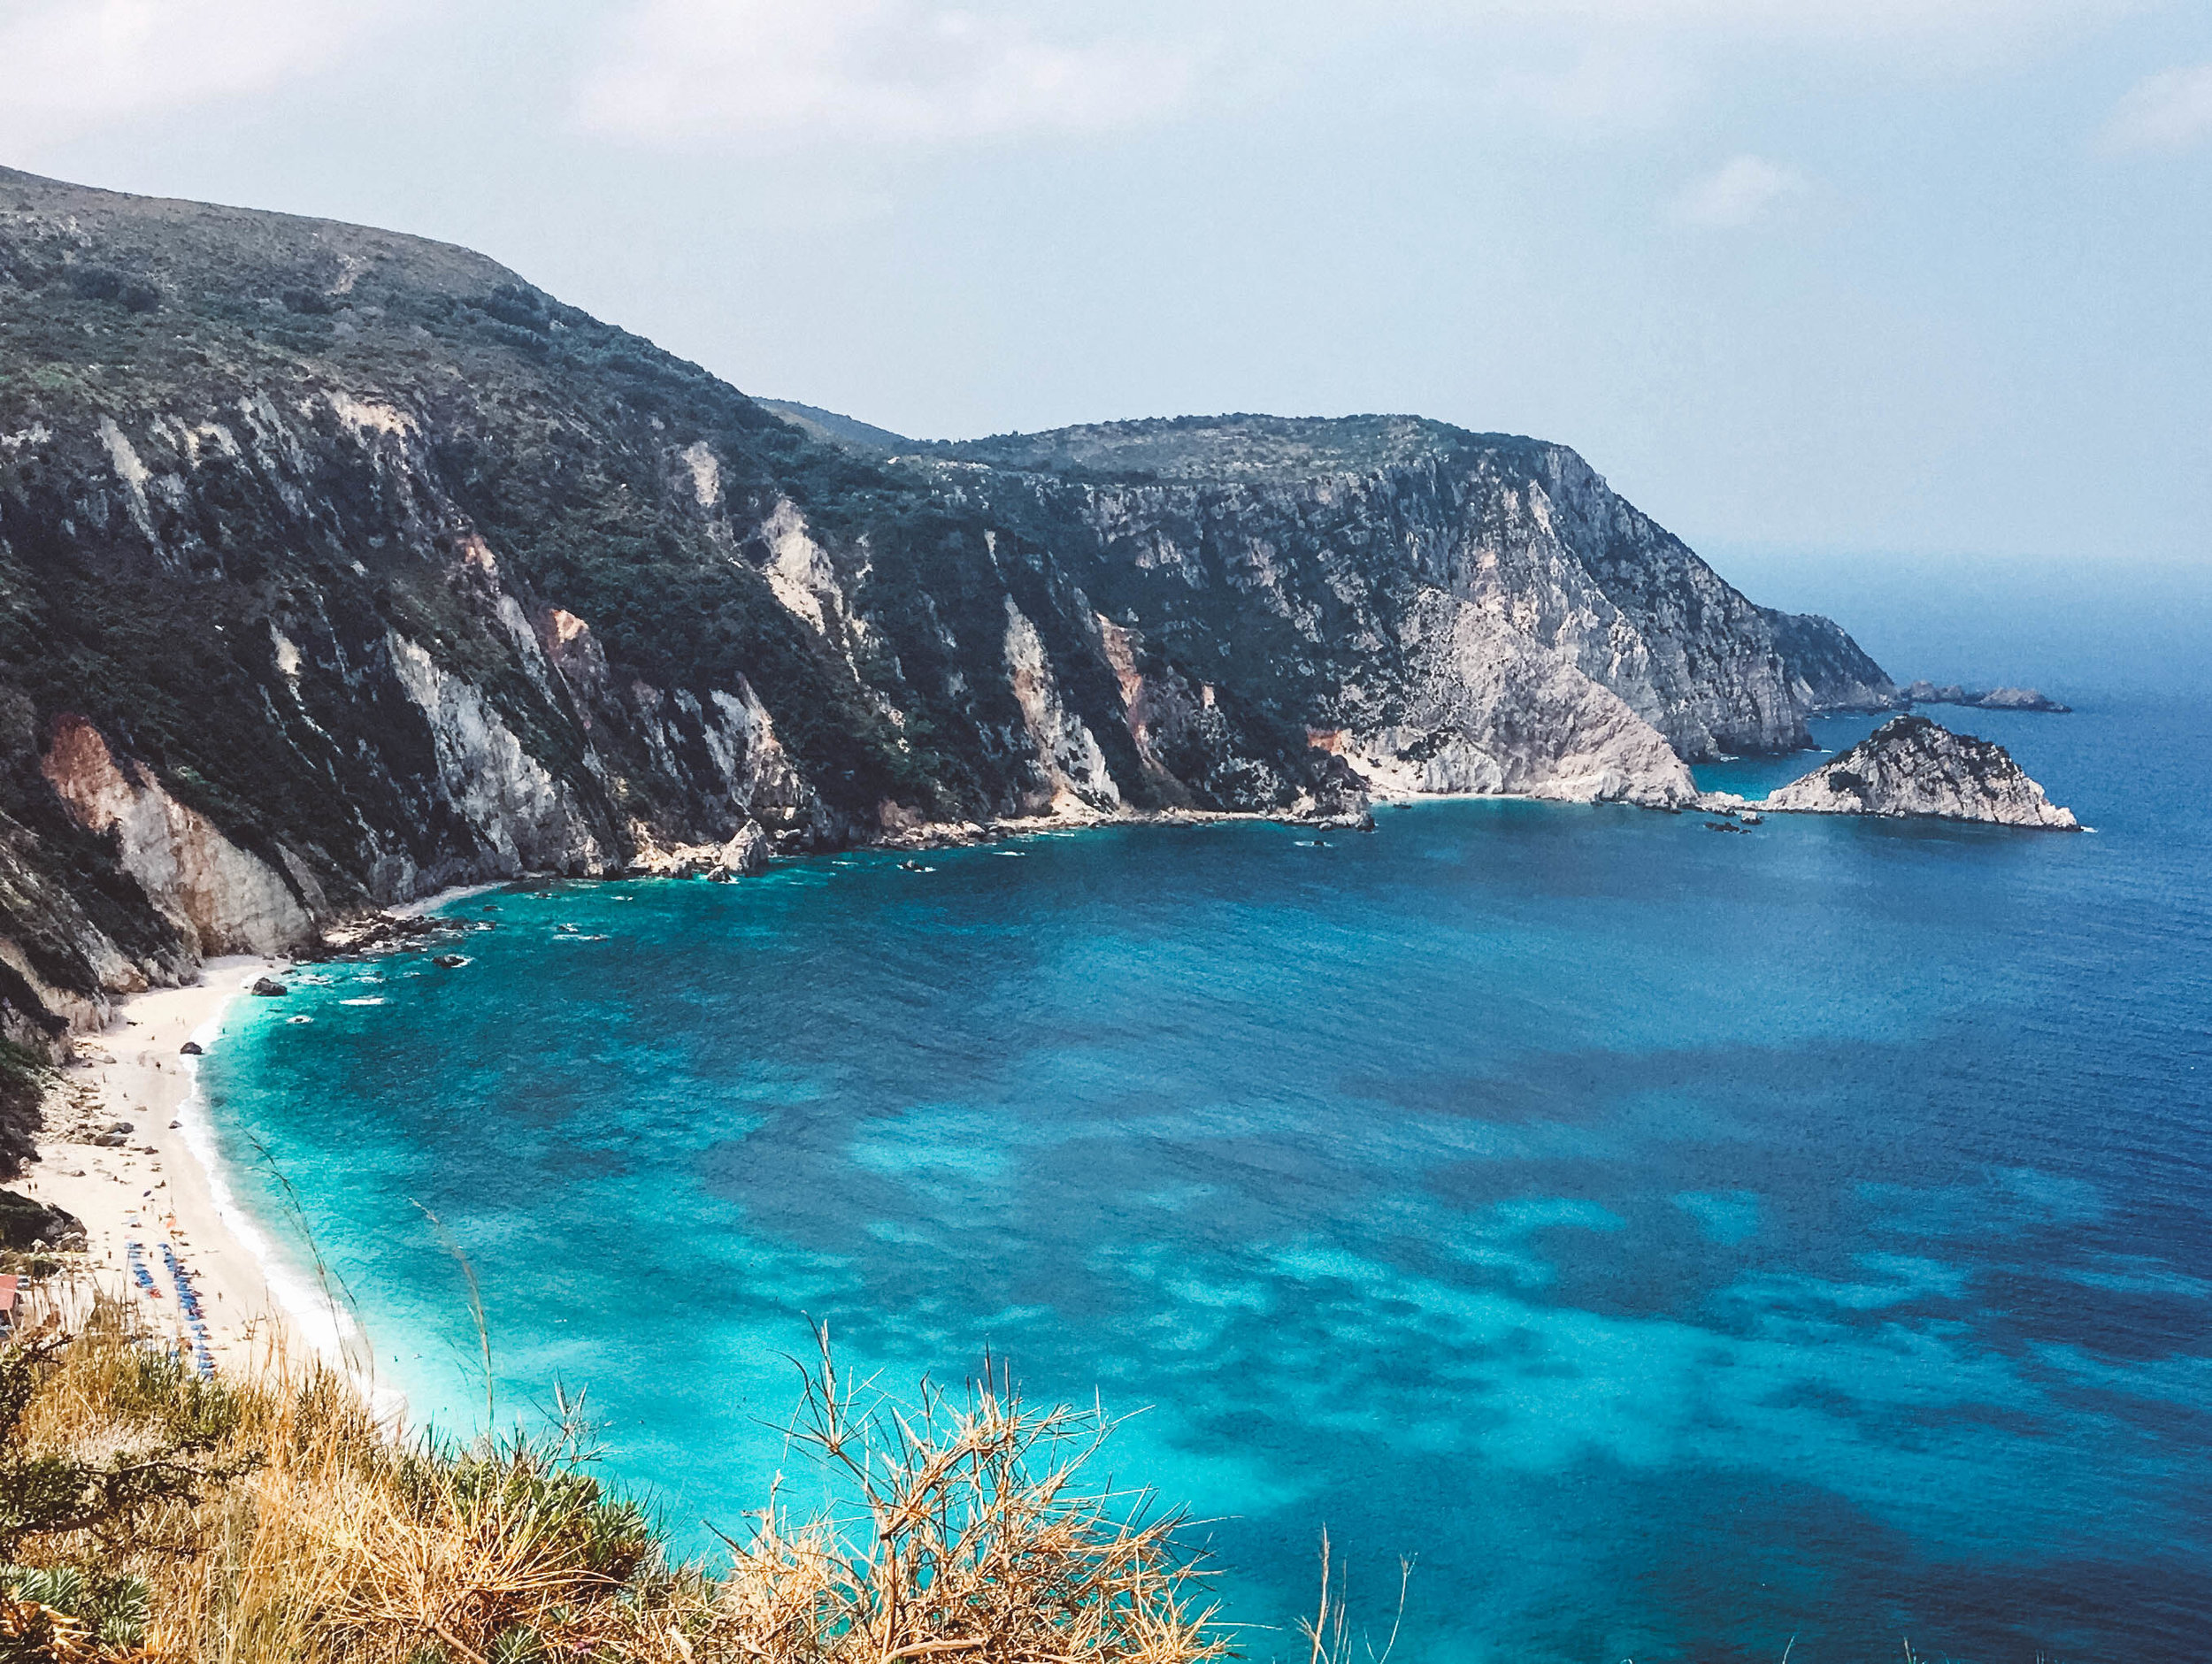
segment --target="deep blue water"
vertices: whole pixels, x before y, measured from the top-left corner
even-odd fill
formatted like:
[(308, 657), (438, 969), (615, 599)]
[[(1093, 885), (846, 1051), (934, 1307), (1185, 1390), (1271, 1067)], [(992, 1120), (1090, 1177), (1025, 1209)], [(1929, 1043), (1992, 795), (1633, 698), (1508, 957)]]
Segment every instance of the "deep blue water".
[[(809, 1493), (780, 1437), (810, 1315), (827, 1320), (848, 1360), (902, 1381), (1004, 1354), (1032, 1392), (1150, 1410), (1116, 1436), (1114, 1470), (1206, 1515), (1236, 1615), (1285, 1625), (1310, 1606), (1315, 1539), (1325, 1522), (1367, 1621), (1387, 1629), (1400, 1555), (1416, 1555), (1402, 1659), (1777, 1660), (2194, 1660), (2212, 1647), (2212, 1179), (2207, 1174), (2212, 962), (2212, 722), (2191, 705), (2136, 702), (2055, 717), (1938, 713), (2004, 742), (2096, 832), (2079, 836), (1778, 817), (1747, 837), (1634, 809), (1471, 801), (1400, 809), (1322, 849), (1275, 825), (1102, 831), (936, 856), (925, 876), (875, 855), (799, 863), (744, 885), (618, 883), (472, 898), (456, 909), (497, 920), (459, 972), (392, 960), (235, 1013), (203, 1077), (245, 1191), (280, 1211), (244, 1141), (265, 1139), (360, 1306), (385, 1371), (449, 1429), (481, 1420), (484, 1395), (460, 1273), (413, 1203), (437, 1214), (482, 1277), (505, 1416), (586, 1384), (616, 1473), (654, 1489), (690, 1542), (702, 1515), (734, 1530), (780, 1469)], [(1794, 759), (1708, 771), (1737, 790), (1801, 773)], [(1256, 1632), (1254, 1656), (1298, 1652), (1288, 1633)]]

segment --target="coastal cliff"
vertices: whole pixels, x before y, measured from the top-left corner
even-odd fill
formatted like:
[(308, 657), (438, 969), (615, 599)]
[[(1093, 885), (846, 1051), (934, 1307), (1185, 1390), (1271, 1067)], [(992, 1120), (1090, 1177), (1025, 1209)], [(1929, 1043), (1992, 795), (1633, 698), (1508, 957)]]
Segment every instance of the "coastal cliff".
[(1889, 721), (1865, 740), (1813, 772), (1770, 794), (1763, 807), (1781, 811), (1930, 817), (2057, 830), (2079, 829), (2072, 811), (2051, 802), (2042, 786), (2025, 774), (2001, 745), (1952, 732), (1925, 717), (1906, 715)]
[(1676, 808), (1694, 799), (1691, 761), (1804, 747), (1808, 712), (1893, 696), (1888, 679), (1834, 625), (1757, 608), (1564, 447), (1405, 417), (1178, 418), (930, 445), (801, 406), (772, 408), (461, 249), (353, 226), (100, 192), (0, 170), (0, 1029), (39, 1044), (107, 1020), (113, 995), (188, 977), (204, 955), (297, 947), (336, 913), (523, 871), (603, 874), (744, 839), (742, 859), (1037, 817), (1096, 819), (1186, 812), (1356, 815), (1371, 795), (1489, 791)]

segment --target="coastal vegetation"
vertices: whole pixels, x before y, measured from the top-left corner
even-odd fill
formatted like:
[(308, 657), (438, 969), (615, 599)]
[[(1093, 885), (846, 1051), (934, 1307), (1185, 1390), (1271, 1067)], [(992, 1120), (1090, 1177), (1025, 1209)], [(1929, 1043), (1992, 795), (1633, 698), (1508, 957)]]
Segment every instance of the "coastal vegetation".
[(456, 1443), (391, 1435), (345, 1378), (270, 1354), (257, 1371), (204, 1380), (145, 1334), (122, 1304), (94, 1295), (73, 1326), (0, 1348), (0, 1664), (518, 1664), (579, 1658), (672, 1664), (771, 1660), (803, 1664), (952, 1660), (964, 1664), (1196, 1664), (1227, 1655), (1230, 1637), (1203, 1599), (1205, 1570), (1180, 1540), (1181, 1518), (1085, 1476), (1112, 1422), (1097, 1411), (1026, 1406), (1003, 1373), (897, 1404), (841, 1374), (827, 1343), (801, 1376), (794, 1444), (822, 1463), (844, 1506), (795, 1519), (772, 1495), (724, 1522), (724, 1565), (675, 1561), (652, 1514), (597, 1477), (588, 1424), (565, 1399), (550, 1429)]

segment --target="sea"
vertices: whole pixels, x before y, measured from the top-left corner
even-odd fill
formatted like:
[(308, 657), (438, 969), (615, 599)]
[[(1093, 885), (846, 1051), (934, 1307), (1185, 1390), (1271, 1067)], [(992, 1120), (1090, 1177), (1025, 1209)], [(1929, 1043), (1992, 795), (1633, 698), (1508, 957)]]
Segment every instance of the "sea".
[[(682, 1552), (712, 1555), (771, 1499), (803, 1514), (826, 1483), (787, 1432), (819, 1324), (849, 1376), (897, 1396), (1002, 1368), (1034, 1404), (1102, 1405), (1118, 1422), (1099, 1474), (1182, 1509), (1246, 1657), (1304, 1659), (1325, 1530), (1360, 1651), (1445, 1663), (1900, 1660), (2147, 1664), (2212, 1655), (2212, 723), (2200, 699), (2141, 691), (2082, 697), (2070, 716), (1932, 711), (2002, 744), (2091, 830), (2077, 834), (1776, 815), (1747, 832), (1633, 808), (1456, 800), (1382, 810), (1370, 835), (1256, 824), (1092, 829), (922, 856), (864, 852), (782, 863), (760, 879), (521, 885), (446, 904), (477, 923), (451, 971), (411, 956), (325, 967), (283, 1000), (235, 1001), (200, 1078), (229, 1178), (305, 1279), (344, 1304), (418, 1422), (457, 1438), (583, 1402), (605, 1478), (651, 1500)], [(1705, 783), (1755, 795), (1816, 762), (1804, 756), (1703, 768)], [(1821, 747), (1853, 744), (1870, 718), (1817, 722)]]

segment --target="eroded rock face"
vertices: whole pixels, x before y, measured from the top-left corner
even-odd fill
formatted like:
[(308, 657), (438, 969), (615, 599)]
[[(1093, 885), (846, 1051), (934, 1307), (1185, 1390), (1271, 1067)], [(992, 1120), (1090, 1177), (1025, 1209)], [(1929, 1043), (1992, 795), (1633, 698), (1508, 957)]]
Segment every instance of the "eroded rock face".
[(1353, 727), (1342, 743), (1342, 754), (1381, 796), (1506, 793), (1567, 801), (1633, 802), (1655, 808), (1678, 808), (1695, 795), (1692, 774), (1662, 734), (1616, 694), (1515, 632), (1478, 604), (1440, 596), (1427, 599), (1407, 624), (1412, 673), (1393, 720)]
[[(1248, 417), (1125, 423), (934, 447), (810, 411), (795, 426), (696, 368), (555, 300), (468, 251), (365, 228), (92, 191), (0, 173), (0, 1032), (37, 1038), (104, 1020), (114, 993), (187, 974), (203, 954), (292, 947), (331, 919), (457, 884), (530, 872), (717, 871), (764, 857), (1035, 816), (1081, 821), (1190, 809), (1354, 820), (1373, 795), (1495, 792), (1677, 807), (1691, 800), (1690, 760), (1803, 746), (1808, 710), (1886, 695), (1887, 679), (1833, 625), (1760, 610), (1564, 447), (1399, 416), (1311, 421)], [(144, 303), (125, 308), (72, 278), (88, 265), (122, 275)]]
[(76, 1216), (58, 1207), (13, 1192), (0, 1190), (0, 1247), (20, 1252), (40, 1247), (81, 1251), (87, 1238), (84, 1225)]
[(114, 839), (122, 869), (136, 879), (149, 900), (173, 920), (196, 954), (279, 953), (310, 939), (313, 924), (297, 886), (268, 863), (238, 847), (203, 815), (180, 802), (136, 768), (117, 762), (101, 734), (81, 717), (66, 713), (58, 719), (42, 765), (46, 779), (83, 826)]
[[(944, 493), (983, 507), (1079, 564), (1084, 589), (1102, 617), (1159, 642), (1202, 637), (1221, 670), (1197, 679), (1224, 687), (1263, 678), (1297, 692), (1309, 726), (1363, 730), (1400, 725), (1394, 696), (1429, 697), (1442, 685), (1494, 673), (1476, 658), (1455, 667), (1432, 651), (1440, 634), (1531, 649), (1612, 694), (1683, 759), (1793, 749), (1808, 743), (1798, 674), (1777, 643), (1777, 619), (1737, 593), (1682, 543), (1622, 499), (1568, 448), (1401, 416), (1322, 420), (1236, 417), (1115, 423), (937, 447), (924, 456)], [(1566, 709), (1520, 736), (1540, 748), (1547, 728), (1577, 755), (1589, 748)], [(1471, 633), (1446, 619), (1462, 603), (1495, 628)], [(1485, 732), (1440, 735), (1484, 747)]]
[(1828, 764), (1770, 794), (1765, 807), (1786, 811), (1931, 817), (2058, 830), (2079, 829), (2071, 810), (2052, 804), (2042, 787), (2024, 772), (2002, 747), (1985, 740), (1954, 733), (1924, 717), (1908, 716), (1893, 719)]

